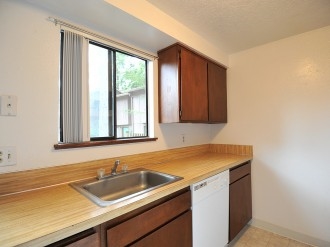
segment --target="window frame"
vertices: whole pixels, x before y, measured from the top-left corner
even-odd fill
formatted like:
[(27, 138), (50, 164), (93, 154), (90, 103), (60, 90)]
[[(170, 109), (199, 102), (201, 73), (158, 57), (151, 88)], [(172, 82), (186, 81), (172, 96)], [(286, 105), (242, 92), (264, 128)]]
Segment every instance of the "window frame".
[[(61, 111), (62, 101), (62, 89), (61, 91), (62, 84), (61, 80), (62, 76), (63, 50), (63, 32), (61, 32), (60, 65), (60, 114), (59, 118), (60, 122), (59, 131), (59, 137), (60, 139), (58, 143), (54, 145), (54, 149), (60, 149), (75, 148), (95, 146), (112, 145), (117, 144), (152, 141), (156, 141), (158, 138), (154, 137), (150, 137), (150, 133), (149, 104), (149, 63), (148, 59), (132, 53), (125, 51), (104, 43), (91, 39), (88, 40), (88, 45), (92, 44), (99, 46), (108, 50), (108, 54), (112, 52), (112, 56), (113, 68), (110, 68), (110, 62), (108, 68), (108, 73), (112, 70), (111, 76), (113, 81), (112, 91), (114, 90), (113, 96), (108, 92), (111, 96), (111, 100), (114, 105), (113, 108), (115, 112), (113, 122), (114, 136), (102, 137), (89, 137), (89, 141), (85, 141), (77, 143), (64, 143), (60, 141), (63, 140), (62, 129), (63, 116)], [(145, 64), (145, 96), (146, 100), (145, 104), (146, 108), (146, 126), (145, 124), (146, 132), (146, 136), (117, 137), (117, 112), (116, 97), (117, 93), (116, 80), (116, 73), (117, 69), (116, 58), (116, 54), (117, 52), (143, 60)], [(109, 89), (112, 83), (109, 76)], [(112, 125), (112, 121), (109, 121), (109, 125)], [(88, 117), (88, 121), (90, 121), (90, 117)], [(88, 109), (83, 110), (88, 112)], [(108, 62), (110, 61), (108, 55)], [(89, 125), (87, 128), (89, 129)]]

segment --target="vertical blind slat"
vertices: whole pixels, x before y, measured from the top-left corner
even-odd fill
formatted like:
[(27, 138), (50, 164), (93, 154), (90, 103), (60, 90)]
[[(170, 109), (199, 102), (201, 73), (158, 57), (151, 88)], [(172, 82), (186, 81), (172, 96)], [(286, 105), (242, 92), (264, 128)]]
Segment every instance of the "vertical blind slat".
[(82, 118), (82, 51), (83, 37), (79, 35), (66, 30), (64, 30), (63, 41), (63, 58), (62, 93), (63, 97), (62, 112), (63, 124), (62, 122), (63, 130), (63, 143), (81, 142), (83, 141)]

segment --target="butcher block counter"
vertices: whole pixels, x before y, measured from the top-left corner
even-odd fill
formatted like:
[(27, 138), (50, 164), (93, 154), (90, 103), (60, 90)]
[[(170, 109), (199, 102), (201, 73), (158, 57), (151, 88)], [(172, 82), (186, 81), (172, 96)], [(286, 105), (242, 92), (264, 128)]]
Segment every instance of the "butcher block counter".
[[(112, 158), (107, 160), (89, 162), (77, 164), (6, 174), (0, 174), (0, 246), (44, 246), (95, 226), (131, 211), (186, 187), (198, 181), (253, 159), (252, 146), (216, 144), (203, 145), (129, 156)], [(100, 207), (72, 188), (69, 183), (73, 181), (95, 176), (97, 168), (105, 168), (108, 174), (115, 159), (120, 159), (122, 164), (127, 164), (129, 169), (144, 168), (183, 177), (183, 179), (128, 200), (105, 207)]]

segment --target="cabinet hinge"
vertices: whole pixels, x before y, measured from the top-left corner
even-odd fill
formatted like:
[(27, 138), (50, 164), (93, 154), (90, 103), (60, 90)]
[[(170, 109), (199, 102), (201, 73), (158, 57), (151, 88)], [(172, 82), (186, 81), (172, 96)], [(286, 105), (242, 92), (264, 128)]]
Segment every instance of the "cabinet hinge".
[(179, 115), (181, 118), (182, 114), (182, 110), (179, 110)]

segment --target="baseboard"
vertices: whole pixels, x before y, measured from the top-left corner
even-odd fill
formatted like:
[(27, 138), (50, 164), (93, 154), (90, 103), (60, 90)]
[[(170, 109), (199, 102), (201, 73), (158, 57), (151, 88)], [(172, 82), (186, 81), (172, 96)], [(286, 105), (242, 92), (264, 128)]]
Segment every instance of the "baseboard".
[(252, 226), (263, 229), (288, 238), (296, 240), (300, 242), (319, 247), (328, 247), (330, 246), (330, 242), (315, 238), (304, 234), (287, 229), (267, 222), (253, 218), (249, 223)]

